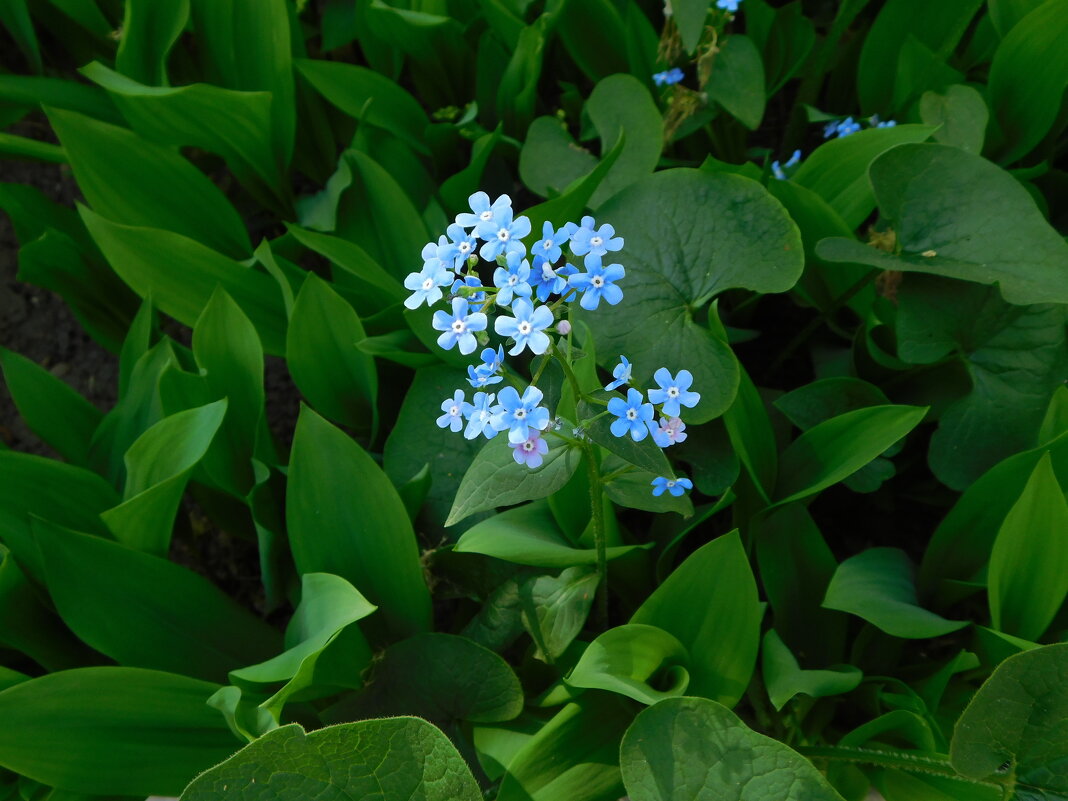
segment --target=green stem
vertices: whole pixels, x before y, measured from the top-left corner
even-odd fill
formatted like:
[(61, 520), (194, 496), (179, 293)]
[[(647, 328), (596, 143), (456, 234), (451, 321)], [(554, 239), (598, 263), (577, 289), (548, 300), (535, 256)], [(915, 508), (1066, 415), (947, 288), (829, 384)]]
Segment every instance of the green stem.
[(1007, 782), (993, 780), (979, 780), (963, 776), (955, 770), (949, 760), (940, 755), (893, 751), (885, 751), (858, 747), (836, 746), (797, 746), (794, 750), (814, 761), (839, 762), (870, 765), (915, 773), (924, 773), (967, 783), (991, 787), (1004, 791)]
[(586, 439), (583, 444), (585, 461), (587, 466), (590, 489), (591, 515), (596, 552), (596, 561), (599, 580), (597, 594), (598, 618), (603, 628), (608, 629), (607, 559), (606, 554), (606, 536), (603, 511), (603, 485), (596, 461), (596, 448)]

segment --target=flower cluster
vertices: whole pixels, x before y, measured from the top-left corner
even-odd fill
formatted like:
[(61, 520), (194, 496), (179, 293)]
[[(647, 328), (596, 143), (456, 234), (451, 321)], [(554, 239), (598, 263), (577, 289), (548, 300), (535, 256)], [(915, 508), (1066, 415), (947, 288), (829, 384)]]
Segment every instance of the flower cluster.
[[(833, 137), (842, 138), (862, 130), (862, 121), (856, 121), (850, 116), (840, 120), (831, 120), (824, 126), (823, 137), (827, 139)], [(867, 120), (870, 128), (886, 128), (896, 126), (896, 121), (892, 120), (880, 121), (878, 115), (874, 115)]]

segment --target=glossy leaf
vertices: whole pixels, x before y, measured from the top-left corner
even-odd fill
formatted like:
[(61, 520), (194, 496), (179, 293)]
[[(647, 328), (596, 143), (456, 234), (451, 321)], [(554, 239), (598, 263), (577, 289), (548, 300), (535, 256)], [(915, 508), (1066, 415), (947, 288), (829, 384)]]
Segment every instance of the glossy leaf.
[(862, 672), (854, 666), (846, 665), (835, 668), (806, 670), (801, 668), (797, 660), (774, 629), (770, 629), (763, 638), (762, 651), (762, 672), (769, 697), (776, 710), (780, 710), (796, 695), (803, 694), (812, 698), (821, 698), (850, 692), (859, 685), (863, 677)]
[(660, 113), (647, 89), (638, 79), (628, 75), (619, 74), (606, 77), (595, 86), (587, 101), (586, 110), (600, 137), (602, 156), (607, 156), (614, 145), (623, 137), (624, 144), (618, 158), (593, 193), (588, 205), (596, 209), (622, 189), (651, 173), (658, 163), (663, 144), (663, 126)]
[(658, 627), (632, 623), (610, 629), (600, 635), (585, 648), (578, 662), (565, 679), (570, 686), (588, 689), (597, 689), (622, 694), (644, 704), (654, 704), (666, 698), (685, 694), (689, 681), (687, 666), (689, 660), (685, 647), (673, 636)]
[(551, 663), (564, 652), (583, 628), (593, 604), (599, 580), (598, 574), (589, 567), (568, 567), (557, 576), (540, 576), (528, 580), (518, 587), (517, 599), (521, 614), (522, 624), (531, 635), (537, 647), (535, 657)]

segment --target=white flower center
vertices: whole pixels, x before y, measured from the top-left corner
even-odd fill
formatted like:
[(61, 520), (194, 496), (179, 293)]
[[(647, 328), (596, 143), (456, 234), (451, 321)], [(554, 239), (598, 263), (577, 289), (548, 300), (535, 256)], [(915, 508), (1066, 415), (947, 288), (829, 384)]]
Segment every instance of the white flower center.
[(596, 247), (600, 247), (603, 243), (603, 238), (599, 236), (593, 236), (590, 240), (591, 246)]
[(521, 420), (525, 419), (526, 414), (526, 410), (521, 408), (515, 411), (513, 415), (515, 419)]
[(673, 438), (676, 431), (672, 428), (665, 428), (665, 433), (669, 438)]
[(596, 288), (602, 288), (605, 282), (603, 277), (599, 276), (596, 276), (591, 279), (591, 284)]
[(678, 388), (674, 386), (667, 388), (667, 393), (668, 397), (672, 398), (676, 398), (679, 396), (680, 392)]
[(626, 415), (628, 420), (633, 420), (637, 419), (637, 411), (632, 408), (627, 410)]
[(432, 278), (426, 278), (422, 285), (422, 290), (429, 290), (434, 286), (434, 282)]
[(519, 323), (518, 327), (518, 332), (523, 335), (526, 335), (530, 333), (532, 328), (531, 323), (524, 321)]
[(497, 234), (498, 241), (504, 242), (508, 241), (510, 237), (510, 231), (506, 228), (500, 228)]
[(479, 421), (483, 422), (487, 421), (490, 417), (489, 411), (485, 410), (479, 411)]
[(523, 450), (527, 452), (531, 452), (535, 450), (535, 445), (533, 441), (527, 440), (529, 441), (524, 442), (522, 446)]
[(547, 239), (543, 241), (543, 249), (547, 251), (551, 250), (554, 244), (552, 239)]
[(514, 275), (511, 275), (508, 280), (508, 285), (511, 286), (515, 286), (518, 280), (518, 276)]
[(668, 480), (666, 483), (666, 487), (670, 488), (675, 486), (677, 481), (673, 480)]
[(548, 282), (552, 281), (557, 277), (551, 266), (547, 264), (544, 264), (542, 269), (542, 273), (543, 281)]
[(487, 221), (493, 218), (493, 214), (492, 210), (487, 210), (480, 213), (479, 218), (482, 221)]
[(449, 410), (449, 415), (454, 417), (459, 416), (459, 407), (456, 405), (452, 405)]
[(461, 254), (466, 254), (471, 248), (470, 243), (466, 242), (462, 242), (457, 246)]
[(458, 334), (464, 333), (466, 329), (466, 325), (465, 321), (461, 320), (454, 320), (451, 327), (454, 332)]

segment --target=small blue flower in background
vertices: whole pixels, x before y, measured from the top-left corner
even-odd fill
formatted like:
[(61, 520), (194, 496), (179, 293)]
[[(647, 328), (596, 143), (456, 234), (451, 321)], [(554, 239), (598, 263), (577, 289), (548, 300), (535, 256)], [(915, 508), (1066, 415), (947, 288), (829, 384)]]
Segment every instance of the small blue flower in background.
[(619, 303), (623, 296), (622, 289), (613, 283), (625, 277), (625, 271), (622, 265), (616, 264), (611, 264), (605, 267), (600, 264), (600, 259), (595, 257), (586, 261), (587, 272), (571, 275), (568, 279), (569, 286), (583, 293), (579, 303), (582, 308), (588, 310), (595, 310), (602, 298), (611, 305)]
[(483, 259), (494, 262), (499, 255), (518, 253), (525, 256), (526, 248), (521, 239), (530, 233), (531, 227), (529, 218), (523, 216), (513, 219), (512, 209), (508, 207), (494, 212), (494, 217), (490, 220), (477, 224), (475, 231), (478, 236), (485, 241), (479, 252)]
[(727, 11), (733, 14), (737, 12), (740, 4), (741, 0), (717, 0), (716, 5), (719, 8)]
[(604, 387), (605, 391), (610, 391), (630, 382), (632, 374), (632, 366), (625, 356), (620, 355), (620, 363), (613, 368), (613, 376), (614, 380)]
[(432, 306), (444, 296), (441, 287), (448, 286), (453, 279), (453, 275), (437, 257), (426, 260), (421, 271), (411, 273), (404, 279), (404, 288), (415, 291), (412, 295), (405, 299), (404, 304), (408, 309), (415, 309), (425, 301), (428, 306)]
[(450, 265), (453, 270), (460, 270), (466, 261), (475, 251), (477, 244), (476, 238), (468, 233), (461, 225), (455, 223), (447, 227), (446, 233), (450, 241), (438, 246), (436, 256), (444, 263)]
[(609, 224), (605, 224), (599, 229), (579, 227), (571, 237), (571, 250), (576, 255), (587, 255), (602, 257), (610, 251), (619, 251), (624, 246), (624, 240), (620, 237), (614, 237), (615, 232), (613, 226)]
[(511, 198), (507, 195), (501, 195), (491, 204), (489, 197), (485, 192), (480, 191), (471, 195), (468, 200), (473, 213), (461, 213), (456, 216), (455, 223), (465, 228), (473, 228), (482, 223), (491, 222), (504, 209), (511, 209)]
[(788, 177), (785, 171), (797, 165), (801, 158), (801, 149), (796, 149), (789, 160), (782, 166), (778, 160), (773, 161), (771, 165), (771, 169), (774, 176), (779, 180), (787, 180)]
[(652, 432), (655, 443), (661, 448), (665, 448), (677, 443), (683, 442), (688, 436), (685, 432), (686, 425), (677, 417), (666, 418), (662, 417), (660, 420), (660, 425)]
[(465, 392), (461, 389), (457, 389), (452, 397), (443, 401), (440, 408), (445, 413), (437, 418), (436, 422), (439, 428), (449, 428), (453, 432), (458, 432), (463, 426), (464, 408), (471, 405), (465, 402)]
[(560, 259), (562, 254), (561, 245), (569, 239), (569, 234), (565, 226), (555, 232), (550, 221), (545, 221), (543, 225), (542, 238), (533, 247), (531, 251), (536, 257), (544, 257), (549, 263), (554, 263)]
[(493, 424), (497, 430), (509, 430), (509, 443), (522, 443), (530, 438), (531, 429), (540, 430), (547, 428), (549, 421), (549, 410), (539, 406), (543, 398), (543, 393), (537, 387), (528, 386), (521, 398), (515, 388), (507, 386), (498, 394), (499, 410), (494, 417)]
[(465, 405), (464, 414), (469, 421), (464, 433), (465, 438), (470, 440), (476, 438), (480, 435), (484, 435), (487, 439), (491, 439), (498, 433), (498, 429), (494, 427), (493, 422), (494, 417), (498, 410), (493, 404), (495, 397), (494, 393), (476, 392), (473, 398), (473, 402)]
[(493, 275), (493, 285), (499, 289), (496, 300), (499, 306), (508, 306), (512, 304), (514, 297), (529, 297), (533, 291), (529, 282), (531, 271), (530, 265), (521, 252), (513, 252), (507, 256), (507, 269), (503, 267), (496, 268)]
[(608, 411), (618, 418), (612, 422), (610, 429), (612, 434), (617, 437), (621, 437), (628, 433), (634, 441), (640, 441), (648, 435), (652, 426), (654, 411), (652, 404), (644, 402), (644, 396), (638, 391), (632, 388), (628, 392), (626, 401), (618, 397), (608, 400)]
[(575, 234), (583, 227), (592, 231), (596, 225), (595, 220), (592, 216), (582, 216), (581, 225), (573, 222), (566, 222), (563, 228), (574, 241)]
[(480, 355), (483, 363), (477, 366), (468, 365), (469, 382), (475, 389), (501, 382), (503, 378), (499, 373), (503, 365), (504, 357), (503, 347), (499, 346), (495, 352), (493, 348), (485, 348)]
[(649, 400), (655, 404), (663, 404), (662, 409), (663, 413), (670, 417), (677, 417), (681, 411), (680, 405), (690, 408), (694, 407), (700, 400), (700, 394), (688, 390), (694, 380), (692, 374), (687, 370), (680, 370), (674, 378), (666, 368), (661, 367), (654, 374), (654, 379), (659, 385), (659, 389), (649, 390)]
[(870, 119), (871, 126), (877, 128), (888, 128), (896, 126), (896, 121), (892, 120), (881, 121), (876, 113)]
[[(483, 286), (479, 278), (473, 275), (469, 275), (462, 279), (457, 278), (452, 284), (450, 289), (451, 295), (459, 295), (460, 290), (465, 288), (482, 290)], [(486, 297), (485, 291), (476, 291), (465, 296), (468, 300), (472, 311), (480, 311), (485, 301)]]
[(836, 135), (839, 139), (848, 136), (861, 130), (861, 124), (857, 122), (851, 116), (839, 121), (833, 121), (829, 122), (825, 125), (823, 135), (825, 139)]
[(551, 263), (540, 256), (535, 256), (530, 276), (530, 285), (535, 289), (537, 297), (543, 303), (547, 301), (551, 294), (561, 294), (567, 286), (567, 276), (577, 273), (577, 269), (568, 264), (564, 264), (558, 269), (554, 269)]
[(467, 356), (477, 348), (477, 340), (473, 332), (485, 330), (488, 323), (486, 315), (480, 312), (470, 312), (468, 301), (464, 298), (453, 298), (452, 303), (452, 314), (440, 310), (435, 313), (432, 320), (433, 328), (443, 332), (436, 340), (439, 346), (447, 350), (458, 344), (459, 352)]
[(672, 85), (682, 81), (685, 76), (683, 72), (680, 68), (676, 67), (659, 73), (652, 74), (653, 82), (658, 86)]
[(523, 464), (532, 469), (539, 467), (543, 464), (543, 456), (548, 453), (548, 443), (543, 439), (538, 431), (531, 431), (529, 436), (525, 441), (518, 443), (509, 442), (509, 446), (513, 449), (513, 458), (519, 464)]
[(686, 490), (691, 490), (693, 485), (691, 480), (683, 477), (672, 479), (664, 477), (657, 477), (650, 483), (653, 487), (652, 494), (655, 496), (660, 496), (666, 491), (676, 497), (683, 495)]
[(499, 335), (509, 337), (515, 340), (515, 344), (509, 351), (509, 355), (519, 355), (527, 346), (535, 354), (543, 354), (549, 347), (551, 340), (543, 331), (554, 323), (553, 312), (545, 305), (534, 308), (530, 301), (524, 298), (517, 298), (511, 307), (515, 317), (500, 316), (495, 319), (494, 328)]

